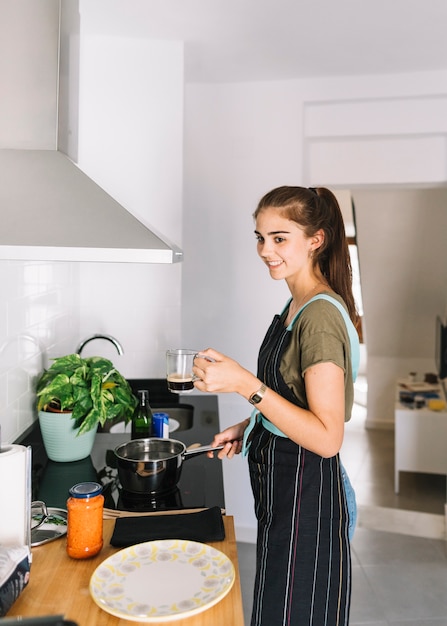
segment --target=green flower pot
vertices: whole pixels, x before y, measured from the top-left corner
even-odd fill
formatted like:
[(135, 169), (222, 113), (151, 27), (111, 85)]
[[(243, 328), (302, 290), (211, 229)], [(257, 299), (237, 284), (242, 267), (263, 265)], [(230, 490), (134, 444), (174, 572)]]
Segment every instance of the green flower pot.
[(49, 459), (58, 462), (69, 462), (81, 460), (89, 456), (93, 447), (94, 441), (96, 435), (97, 427), (85, 433), (78, 435), (78, 429), (71, 417), (71, 413), (52, 412), (38, 411), (41, 432), (46, 452)]

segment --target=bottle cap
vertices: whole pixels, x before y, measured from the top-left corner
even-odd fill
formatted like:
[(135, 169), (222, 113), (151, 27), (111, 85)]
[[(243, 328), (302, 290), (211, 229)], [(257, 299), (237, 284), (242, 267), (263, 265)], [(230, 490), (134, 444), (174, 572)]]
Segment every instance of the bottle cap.
[(92, 498), (98, 495), (102, 492), (102, 487), (99, 483), (93, 482), (83, 482), (75, 485), (70, 488), (69, 491), (70, 496), (77, 498)]

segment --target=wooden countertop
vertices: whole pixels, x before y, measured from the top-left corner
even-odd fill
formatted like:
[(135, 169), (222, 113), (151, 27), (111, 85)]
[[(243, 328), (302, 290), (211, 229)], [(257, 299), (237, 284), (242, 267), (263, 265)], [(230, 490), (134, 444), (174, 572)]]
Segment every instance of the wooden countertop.
[[(98, 607), (91, 597), (89, 591), (90, 577), (98, 565), (117, 550), (110, 545), (110, 540), (114, 526), (114, 520), (104, 519), (104, 546), (99, 555), (90, 559), (82, 560), (74, 560), (67, 556), (65, 537), (32, 549), (33, 558), (29, 583), (8, 612), (7, 617), (20, 616), (24, 617), (62, 614), (67, 619), (73, 620), (80, 626), (127, 626), (131, 624), (144, 623), (121, 619), (111, 615)], [(194, 616), (169, 622), (178, 626), (202, 626), (231, 624), (233, 626), (244, 626), (239, 570), (233, 516), (223, 516), (226, 536), (224, 541), (210, 544), (227, 555), (233, 563), (236, 573), (235, 583), (226, 597), (212, 607)]]

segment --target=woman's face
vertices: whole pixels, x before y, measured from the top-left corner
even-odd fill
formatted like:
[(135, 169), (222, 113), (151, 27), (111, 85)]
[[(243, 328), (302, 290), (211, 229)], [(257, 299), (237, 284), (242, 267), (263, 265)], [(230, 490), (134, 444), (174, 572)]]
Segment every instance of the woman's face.
[(260, 257), (268, 267), (272, 278), (276, 280), (285, 279), (292, 279), (299, 276), (304, 270), (311, 266), (310, 253), (313, 243), (313, 238), (306, 238), (302, 228), (295, 222), (283, 217), (280, 210), (273, 208), (262, 209), (256, 219), (255, 233), (257, 240), (257, 250)]

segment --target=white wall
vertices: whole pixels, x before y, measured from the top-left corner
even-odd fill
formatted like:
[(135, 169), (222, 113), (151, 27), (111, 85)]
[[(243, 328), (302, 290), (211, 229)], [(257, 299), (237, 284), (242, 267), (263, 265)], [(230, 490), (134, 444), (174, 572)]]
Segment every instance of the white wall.
[(79, 333), (77, 310), (79, 291), (78, 265), (69, 263), (54, 263), (27, 261), (0, 261), (0, 281), (2, 296), (0, 300), (0, 421), (2, 442), (11, 443), (30, 426), (35, 418), (35, 394), (34, 387), (36, 376), (48, 365), (51, 358), (74, 351)]
[[(52, 357), (74, 351), (79, 335), (79, 268), (76, 264), (27, 261), (2, 261), (0, 266), (0, 421), (2, 442), (12, 442), (30, 426), (36, 417), (34, 386), (36, 376)], [(27, 149), (56, 149), (57, 119), (57, 58), (59, 11), (59, 0), (41, 0), (37, 2), (26, 0), (1, 3), (0, 30), (0, 148)], [(11, 207), (0, 207), (1, 211), (10, 211)]]
[[(446, 110), (447, 103), (445, 71), (392, 77), (374, 77), (364, 85), (364, 78), (339, 81), (339, 86), (330, 85), (325, 97), (305, 97), (304, 148), (307, 180), (331, 186), (343, 184), (352, 188), (357, 216), (357, 229), (365, 315), (365, 332), (368, 354), (368, 410), (366, 423), (368, 427), (392, 427), (394, 422), (394, 386), (396, 378), (406, 376), (408, 371), (417, 371), (422, 380), (425, 373), (434, 371), (434, 324), (436, 315), (445, 311), (447, 272), (444, 241), (447, 193), (445, 182), (447, 169)], [(340, 85), (344, 89), (343, 98), (339, 93)]]
[[(418, 76), (377, 77), (219, 85), (188, 85), (186, 91), (185, 136), (185, 193), (183, 333), (184, 342), (199, 348), (211, 345), (255, 371), (258, 347), (272, 315), (280, 309), (286, 297), (285, 287), (272, 282), (256, 255), (251, 214), (260, 196), (272, 187), (283, 184), (325, 184), (323, 175), (331, 174), (330, 183), (334, 187), (360, 186), (362, 173), (368, 172), (369, 189), (396, 181), (410, 185), (441, 184), (447, 172), (445, 150), (437, 149), (432, 155), (432, 147), (443, 145), (445, 124), (439, 109), (435, 120), (433, 102), (447, 91), (440, 86), (447, 84), (445, 74), (427, 74)], [(377, 312), (382, 293), (374, 282), (372, 295), (367, 289), (366, 329), (370, 328), (372, 357), (368, 353), (368, 375), (373, 391), (368, 401), (368, 410), (378, 422), (393, 423), (393, 380), (413, 369), (423, 372), (433, 370), (433, 343), (418, 342), (417, 351), (406, 354), (406, 359), (395, 353), (375, 353), (373, 328), (387, 323)], [(228, 512), (236, 514), (237, 535), (241, 539), (253, 539), (255, 525), (245, 460), (239, 458), (223, 464)], [(394, 104), (397, 97), (407, 120), (407, 100), (416, 104), (414, 125), (397, 127), (397, 137), (392, 137), (393, 158), (386, 169), (381, 162), (394, 127), (389, 121), (400, 116)], [(250, 407), (241, 398), (221, 395), (220, 400), (221, 424), (226, 426), (248, 416)], [(402, 214), (387, 206), (377, 213), (376, 227), (395, 232), (401, 224)], [(313, 107), (328, 105), (330, 114), (325, 116), (325, 128), (308, 115)], [(358, 126), (358, 115), (376, 99), (380, 105), (375, 114), (368, 113), (361, 121), (371, 126), (368, 132)], [(349, 100), (351, 112), (343, 118), (343, 131), (337, 126), (341, 119), (330, 109)], [(344, 134), (349, 149), (342, 151), (330, 149), (336, 134)], [(369, 238), (370, 232), (367, 220), (358, 225), (360, 240)], [(398, 249), (407, 251), (405, 238), (393, 237), (393, 245)], [(445, 288), (445, 274), (438, 275), (436, 286)], [(408, 289), (408, 282), (394, 284), (396, 291)], [(372, 134), (378, 148), (375, 152), (368, 149)], [(421, 268), (418, 278), (422, 282), (428, 276)], [(431, 137), (426, 143), (419, 141), (424, 133)], [(439, 300), (437, 296), (433, 305), (433, 320)], [(418, 150), (409, 160), (406, 150)], [(424, 321), (432, 319), (426, 310)], [(377, 124), (382, 135), (375, 136)], [(439, 229), (442, 237), (444, 220)], [(388, 406), (386, 415), (380, 412)]]
[[(275, 184), (291, 183), (302, 166), (300, 151), (296, 149), (301, 130), (301, 121), (288, 84), (279, 84), (277, 90), (268, 85), (187, 86), (185, 114), (185, 191), (182, 332), (184, 344), (200, 349), (210, 346), (230, 355), (252, 371), (256, 369), (257, 351), (267, 325), (286, 293), (283, 284), (272, 282), (257, 256), (252, 213), (263, 192)], [(238, 537), (251, 539), (254, 522), (245, 460), (239, 457), (224, 464), (226, 510), (237, 517)], [(249, 403), (234, 395), (220, 395), (219, 400), (221, 426), (225, 427), (250, 415)]]
[[(79, 16), (76, 2), (66, 4), (62, 27), (62, 56), (60, 145), (104, 188), (153, 230), (167, 234), (181, 247), (182, 229), (183, 103), (183, 44), (179, 42), (150, 42), (103, 36), (99, 39), (89, 29), (88, 9)], [(110, 343), (94, 341), (88, 344), (84, 354), (101, 354), (111, 359), (125, 376), (165, 376), (164, 353), (167, 347), (180, 345), (181, 277), (182, 265), (94, 264), (16, 262), (0, 261), (0, 423), (4, 443), (14, 441), (36, 418), (33, 386), (36, 376), (53, 356), (74, 352), (81, 338), (96, 332), (105, 332), (117, 336), (126, 353), (120, 358)], [(3, 51), (0, 111), (6, 123), (0, 123), (0, 147), (9, 148), (56, 149), (56, 136), (58, 0), (22, 0), (1, 6), (0, 32), (8, 44)]]
[(368, 351), (368, 405), (367, 426), (393, 426), (394, 420), (395, 380), (399, 377), (405, 378), (410, 371), (417, 372), (419, 380), (423, 380), (425, 373), (435, 372), (435, 327), (436, 315), (445, 313), (447, 300), (447, 248), (445, 241), (447, 230), (447, 188), (427, 189), (374, 190), (355, 190), (353, 194), (356, 210), (365, 315), (365, 333)]
[[(182, 241), (183, 143), (183, 43), (174, 41), (168, 42), (96, 34), (92, 24), (88, 3), (83, 5), (79, 16), (72, 12), (64, 13), (63, 26), (63, 73), (67, 78), (61, 100), (65, 103), (64, 124), (60, 126), (60, 143), (84, 171), (128, 210), (154, 231), (181, 247)], [(97, 332), (106, 332), (117, 337), (124, 347), (124, 356), (118, 356), (112, 346), (95, 341), (88, 344), (83, 355), (100, 353), (110, 358), (125, 376), (165, 376), (165, 352), (168, 347), (180, 345), (181, 265), (128, 265), (83, 263), (80, 267), (80, 331), (82, 338)], [(104, 223), (104, 228), (114, 227)]]
[(40, 0), (36, 2), (27, 0), (3, 1), (0, 10), (0, 148), (29, 149), (54, 149), (56, 145), (57, 83), (58, 65), (57, 49), (58, 45), (59, 12), (58, 8), (59, 0)]

